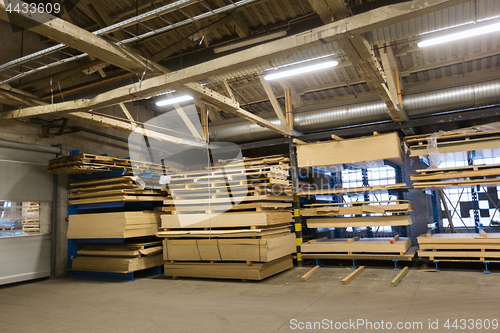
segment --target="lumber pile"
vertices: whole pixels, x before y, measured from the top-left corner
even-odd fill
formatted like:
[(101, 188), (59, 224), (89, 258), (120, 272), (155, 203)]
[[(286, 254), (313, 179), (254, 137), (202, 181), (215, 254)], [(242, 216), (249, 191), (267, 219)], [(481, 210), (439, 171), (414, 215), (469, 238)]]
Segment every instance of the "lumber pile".
[[(324, 257), (352, 259), (356, 259), (355, 255), (365, 258), (389, 259), (395, 256), (408, 256), (411, 243), (411, 239), (397, 236), (385, 237), (376, 237), (376, 229), (384, 226), (403, 227), (413, 224), (412, 205), (408, 200), (403, 200), (403, 192), (407, 192), (409, 188), (405, 182), (386, 184), (390, 181), (380, 182), (372, 187), (365, 170), (363, 187), (331, 187), (332, 178), (323, 172), (313, 180), (317, 183), (301, 187), (297, 195), (308, 197), (308, 200), (316, 200), (315, 195), (330, 196), (338, 203), (321, 201), (317, 203), (305, 204), (301, 214), (305, 220), (308, 228), (338, 228), (342, 238), (329, 239), (327, 238), (313, 239), (302, 244), (301, 249), (304, 258)], [(333, 173), (348, 169), (366, 169), (390, 165), (394, 167), (405, 165), (405, 156), (398, 133), (379, 134), (375, 132), (373, 136), (350, 139), (344, 139), (332, 135), (334, 140), (309, 144), (297, 145), (298, 167), (316, 167)], [(370, 192), (384, 193), (398, 191), (397, 200), (370, 201)], [(373, 234), (367, 231), (365, 236), (354, 228), (370, 228), (374, 228)], [(353, 228), (353, 234), (346, 235), (344, 228)], [(344, 202), (347, 195), (351, 198), (350, 202)], [(319, 179), (322, 185), (317, 185)], [(325, 186), (329, 188), (316, 188)], [(393, 235), (387, 233), (383, 236)]]
[(500, 123), (493, 123), (480, 126), (459, 129), (459, 130), (412, 136), (407, 136), (405, 139), (410, 151), (410, 157), (415, 157), (427, 155), (431, 153), (439, 153), (441, 154), (458, 152), (500, 148)]
[(171, 171), (175, 171), (175, 168), (164, 168), (162, 165), (143, 161), (135, 161), (128, 159), (97, 155), (87, 154), (78, 154), (74, 155), (66, 156), (50, 160), (47, 169), (48, 173), (63, 174), (74, 174), (91, 173), (115, 170), (120, 169), (126, 169), (132, 175), (132, 167), (137, 173), (142, 172), (154, 172), (161, 173)]
[(123, 212), (115, 212), (84, 214), (70, 215), (69, 218), (68, 232), (67, 237), (70, 239), (82, 239), (119, 238), (125, 238), (149, 236), (155, 235), (158, 231), (160, 219), (160, 212), (146, 211), (125, 211)]
[(500, 261), (500, 233), (485, 233), (481, 234), (475, 233), (455, 233), (453, 234), (431, 234), (419, 236), (417, 239), (419, 245), (418, 256), (440, 261), (476, 261), (480, 262), (489, 261)]
[(163, 238), (163, 254), (166, 276), (255, 280), (259, 280), (293, 267), (291, 255), (296, 249), (295, 235), (289, 230), (292, 219), (292, 197), (288, 194), (291, 189), (288, 170), (288, 158), (281, 156), (269, 156), (262, 158), (244, 159), (242, 163), (228, 165), (219, 160), (210, 170), (193, 171), (172, 175), (168, 185), (172, 195), (172, 199), (165, 200), (163, 210), (165, 214), (161, 216), (161, 230), (157, 235)]
[(168, 191), (162, 190), (160, 184), (152, 179), (146, 184), (143, 179), (149, 180), (146, 178), (141, 178), (130, 176), (114, 176), (105, 178), (82, 180), (72, 180), (70, 183), (69, 203), (72, 205), (85, 204), (91, 204), (122, 201), (123, 202), (138, 202), (163, 201), (168, 195)]
[(153, 241), (149, 242), (129, 242), (118, 244), (83, 244), (77, 252), (77, 257), (73, 259), (72, 266), (73, 270), (123, 273), (127, 273), (161, 265), (163, 261), (162, 256), (162, 247), (160, 241)]
[(485, 186), (497, 186), (500, 182), (500, 165), (496, 164), (492, 165), (473, 165), (460, 167), (440, 168), (432, 168), (416, 170), (418, 174), (414, 175), (410, 175), (411, 180), (414, 181), (413, 186), (416, 188), (427, 188), (440, 189), (454, 187), (462, 187), (478, 185)]

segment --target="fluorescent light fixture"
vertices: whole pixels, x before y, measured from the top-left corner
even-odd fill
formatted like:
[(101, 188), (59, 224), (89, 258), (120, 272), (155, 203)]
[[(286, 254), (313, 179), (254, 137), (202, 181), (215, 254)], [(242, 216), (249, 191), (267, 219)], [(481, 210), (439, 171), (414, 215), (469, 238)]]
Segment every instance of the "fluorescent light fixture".
[(296, 75), (301, 74), (307, 73), (320, 70), (334, 67), (338, 65), (338, 62), (334, 60), (329, 61), (306, 66), (271, 74), (264, 76), (264, 79), (268, 81), (273, 80), (279, 79)]
[(270, 40), (286, 36), (287, 32), (288, 31), (281, 31), (277, 32), (265, 35), (250, 39), (245, 40), (238, 42), (233, 43), (225, 46), (218, 47), (214, 49), (214, 53), (220, 53), (232, 50), (251, 45)]
[(421, 48), (435, 45), (448, 42), (455, 41), (484, 34), (489, 33), (500, 31), (500, 23), (491, 24), (454, 33), (442, 36), (421, 41), (417, 45)]
[(188, 95), (184, 95), (182, 96), (176, 97), (158, 101), (157, 103), (156, 101), (156, 106), (160, 106), (158, 107), (175, 104), (191, 100), (193, 99), (193, 97)]

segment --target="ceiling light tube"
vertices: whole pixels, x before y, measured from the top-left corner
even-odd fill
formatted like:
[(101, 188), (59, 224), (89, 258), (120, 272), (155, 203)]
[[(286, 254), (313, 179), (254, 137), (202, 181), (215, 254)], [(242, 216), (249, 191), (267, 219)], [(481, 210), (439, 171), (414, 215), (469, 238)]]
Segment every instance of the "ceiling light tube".
[(496, 32), (500, 31), (500, 22), (498, 23), (491, 24), (454, 33), (434, 38), (427, 39), (417, 43), (420, 48), (422, 48), (448, 42), (455, 41), (476, 36), (488, 33)]
[(175, 104), (191, 100), (193, 99), (193, 97), (188, 95), (182, 95), (184, 96), (175, 97), (158, 101), (157, 103), (156, 101), (156, 106), (160, 107), (163, 106)]
[(297, 68), (292, 69), (276, 73), (265, 75), (264, 79), (268, 81), (284, 78), (296, 75), (303, 74), (320, 70), (334, 67), (338, 65), (338, 62), (334, 60), (330, 61), (315, 64)]

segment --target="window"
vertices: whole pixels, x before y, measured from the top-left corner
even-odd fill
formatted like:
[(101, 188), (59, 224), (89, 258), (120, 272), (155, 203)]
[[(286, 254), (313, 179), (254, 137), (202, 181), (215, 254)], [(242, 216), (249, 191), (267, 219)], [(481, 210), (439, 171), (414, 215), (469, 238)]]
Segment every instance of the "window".
[(0, 200), (0, 236), (8, 236), (28, 234), (40, 234), (40, 211), (46, 208), (48, 209), (48, 205), (42, 205), (38, 202), (19, 202)]

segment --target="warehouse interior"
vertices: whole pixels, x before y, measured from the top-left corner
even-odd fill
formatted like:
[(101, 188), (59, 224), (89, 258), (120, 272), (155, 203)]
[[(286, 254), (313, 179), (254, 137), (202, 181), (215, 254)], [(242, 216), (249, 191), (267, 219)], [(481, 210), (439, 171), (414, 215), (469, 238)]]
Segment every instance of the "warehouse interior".
[(0, 0), (0, 307), (1, 332), (139, 332), (270, 332), (348, 330), (400, 332), (498, 329), (497, 302), (500, 243), (500, 1), (494, 0), (59, 0)]

